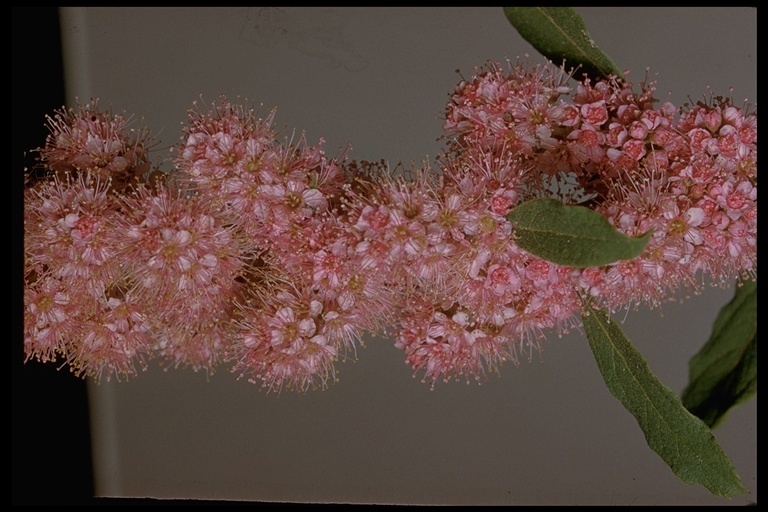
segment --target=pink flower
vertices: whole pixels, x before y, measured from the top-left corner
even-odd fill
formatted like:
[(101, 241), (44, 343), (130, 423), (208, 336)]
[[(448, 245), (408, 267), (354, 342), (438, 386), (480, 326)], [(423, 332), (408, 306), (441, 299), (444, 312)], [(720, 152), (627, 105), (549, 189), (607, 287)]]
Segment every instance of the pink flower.
[(291, 389), (302, 391), (318, 386), (325, 387), (335, 374), (334, 364), (339, 355), (339, 345), (334, 343), (318, 330), (318, 324), (323, 322), (323, 305), (317, 300), (307, 301), (309, 297), (283, 291), (261, 307), (245, 307), (241, 309), (242, 320), (236, 336), (234, 348), (237, 360), (233, 370), (254, 381), (260, 380), (263, 386), (271, 390)]
[(596, 102), (582, 105), (580, 111), (583, 121), (593, 126), (600, 126), (608, 120), (608, 113), (604, 99)]
[[(505, 361), (532, 354), (547, 331), (562, 333), (578, 325), (584, 295), (612, 311), (644, 302), (656, 307), (681, 288), (699, 288), (704, 273), (716, 284), (756, 272), (757, 188), (757, 118), (720, 97), (679, 110), (668, 101), (656, 108), (655, 82), (642, 83), (638, 92), (626, 79), (579, 80), (572, 91), (561, 68), (489, 63), (456, 87), (445, 109), (444, 149), (431, 167), (390, 170), (384, 162), (347, 162), (344, 152), (327, 158), (322, 140), (310, 147), (303, 134), (279, 142), (272, 127), (274, 110), (262, 119), (250, 108), (221, 99), (205, 109), (191, 109), (173, 160), (175, 171), (148, 175), (148, 131), (128, 129), (124, 117), (99, 111), (95, 103), (55, 115), (45, 147), (38, 150), (43, 172), (25, 192), (25, 356), (43, 361), (64, 360), (78, 374), (105, 378), (133, 376), (155, 357), (168, 365), (210, 370), (229, 362), (233, 371), (271, 390), (323, 388), (336, 379), (335, 363), (353, 353), (365, 332), (376, 333), (396, 322), (395, 345), (405, 351), (406, 362), (426, 381), (479, 378)], [(523, 201), (541, 197), (591, 207), (626, 236), (651, 235), (640, 256), (593, 268), (569, 268), (541, 259), (521, 248), (506, 216)]]
[(142, 127), (134, 128), (130, 127), (131, 121), (118, 114), (99, 110), (97, 99), (86, 105), (78, 105), (78, 111), (61, 109), (54, 116), (47, 119), (50, 131), (45, 147), (39, 149), (41, 162), (49, 169), (57, 173), (76, 172), (89, 172), (103, 180), (113, 179), (112, 186), (122, 190), (132, 179), (140, 177), (149, 170), (148, 151), (150, 140), (150, 132)]
[(62, 180), (56, 177), (31, 189), (26, 193), (25, 210), (25, 250), (32, 261), (45, 265), (57, 276), (70, 285), (88, 288), (98, 294), (104, 283), (112, 280), (121, 273), (121, 240), (114, 236), (114, 227), (120, 214), (120, 207), (114, 195), (109, 194), (109, 182), (91, 176), (88, 171), (76, 177)]
[(95, 315), (85, 320), (80, 327), (81, 333), (76, 342), (70, 344), (67, 348), (68, 361), (76, 373), (95, 377), (97, 380), (103, 377), (109, 380), (115, 375), (118, 379), (133, 376), (137, 373), (136, 364), (144, 368), (155, 340), (148, 321), (146, 311), (130, 294), (122, 298), (110, 297), (105, 301), (101, 301)]
[(505, 357), (506, 353), (500, 341), (482, 330), (473, 328), (470, 317), (466, 312), (459, 310), (449, 313), (420, 299), (412, 304), (401, 323), (402, 327), (396, 337), (395, 345), (405, 351), (407, 363), (417, 372), (423, 372), (423, 381), (430, 381), (433, 387), (438, 380), (446, 381), (452, 378), (464, 377), (479, 380), (489, 370), (493, 370)]
[[(206, 196), (187, 197), (162, 188), (156, 193), (141, 187), (133, 197), (123, 199), (126, 214), (120, 219), (118, 232), (126, 239), (125, 270), (135, 288), (135, 293), (153, 312), (152, 324), (165, 340), (164, 354), (170, 354), (177, 364), (184, 364), (184, 348), (188, 338), (198, 332), (208, 332), (211, 325), (226, 324), (228, 312), (235, 294), (235, 282), (243, 267), (242, 241), (237, 231), (226, 223)], [(188, 362), (196, 367), (207, 367), (215, 362), (212, 351), (209, 361), (199, 361), (196, 355)], [(201, 353), (200, 349), (190, 344), (190, 355)], [(219, 343), (216, 336), (211, 335), (211, 343)]]
[(35, 282), (26, 284), (24, 292), (25, 313), (24, 318), (24, 351), (27, 359), (36, 359), (42, 362), (56, 361), (58, 356), (65, 353), (67, 345), (72, 337), (76, 335), (78, 329), (79, 305), (73, 302), (62, 285), (61, 281), (51, 276), (42, 276)]

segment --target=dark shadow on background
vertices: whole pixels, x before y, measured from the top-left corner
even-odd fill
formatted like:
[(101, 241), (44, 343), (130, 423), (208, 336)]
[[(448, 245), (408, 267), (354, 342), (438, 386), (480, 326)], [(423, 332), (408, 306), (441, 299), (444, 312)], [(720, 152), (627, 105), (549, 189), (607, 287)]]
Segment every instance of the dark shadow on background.
[(48, 132), (44, 116), (63, 106), (65, 99), (61, 42), (58, 9), (54, 7), (12, 7), (12, 104), (13, 110), (12, 139), (12, 168), (7, 170), (12, 177), (12, 227), (13, 231), (11, 283), (12, 297), (12, 357), (13, 372), (12, 395), (12, 505), (61, 505), (84, 504), (91, 501), (94, 493), (89, 417), (86, 382), (73, 376), (66, 368), (58, 369), (57, 364), (24, 363), (23, 340), (23, 169), (35, 162), (29, 150), (43, 145)]

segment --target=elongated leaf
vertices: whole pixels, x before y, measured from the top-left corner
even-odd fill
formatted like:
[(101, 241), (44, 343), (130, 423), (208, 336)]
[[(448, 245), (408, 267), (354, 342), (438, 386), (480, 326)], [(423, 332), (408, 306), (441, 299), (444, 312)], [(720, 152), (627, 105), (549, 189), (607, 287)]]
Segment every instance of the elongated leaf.
[(573, 8), (565, 7), (505, 7), (504, 10), (507, 18), (520, 34), (527, 41), (540, 53), (559, 66), (564, 59), (566, 68), (579, 68), (593, 78), (613, 75), (623, 78), (623, 74), (613, 61), (597, 46), (588, 33), (586, 25), (581, 17)]
[(525, 250), (539, 257), (560, 265), (578, 267), (586, 267), (606, 265), (622, 259), (633, 259), (642, 253), (650, 237), (650, 232), (635, 238), (627, 236), (616, 230), (600, 213), (583, 206), (567, 206), (556, 200), (547, 198), (529, 200), (518, 206), (508, 214), (507, 218), (513, 225), (516, 243)]
[(730, 497), (747, 492), (729, 459), (718, 444), (710, 429), (702, 421), (687, 410), (674, 392), (659, 381), (649, 368), (644, 358), (634, 347), (616, 323), (611, 320), (606, 312), (585, 305), (583, 321), (589, 343), (601, 373), (610, 391), (636, 419), (650, 448), (660, 456), (680, 479), (690, 484), (697, 483), (702, 485), (715, 495)]
[(732, 407), (750, 398), (756, 393), (757, 379), (757, 361), (756, 348), (757, 338), (756, 281), (746, 281), (737, 288), (733, 298), (720, 312), (715, 321), (710, 338), (697, 355), (692, 358), (689, 364), (689, 383), (682, 395), (682, 402), (688, 410), (703, 420), (711, 428), (718, 426)]

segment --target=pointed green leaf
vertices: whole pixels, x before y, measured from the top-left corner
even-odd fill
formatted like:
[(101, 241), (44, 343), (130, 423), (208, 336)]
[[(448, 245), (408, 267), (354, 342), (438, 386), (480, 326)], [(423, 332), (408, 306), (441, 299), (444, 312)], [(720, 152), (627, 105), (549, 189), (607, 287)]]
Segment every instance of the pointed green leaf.
[(715, 321), (710, 338), (697, 355), (692, 358), (689, 364), (689, 383), (682, 395), (682, 402), (688, 410), (703, 420), (710, 428), (714, 428), (721, 422), (732, 407), (750, 398), (756, 393), (757, 379), (757, 365), (756, 342), (757, 335), (756, 281), (745, 281), (737, 288), (733, 298), (720, 312)]
[(747, 492), (729, 459), (718, 444), (710, 429), (702, 421), (687, 410), (674, 392), (659, 381), (649, 368), (644, 358), (634, 347), (616, 323), (612, 321), (606, 312), (586, 305), (583, 317), (584, 328), (595, 359), (609, 390), (635, 418), (644, 434), (649, 447), (657, 453), (680, 479), (690, 484), (697, 483), (703, 485), (713, 494), (729, 498)]
[(512, 223), (516, 242), (520, 247), (534, 255), (560, 265), (578, 267), (589, 267), (606, 265), (622, 259), (633, 259), (642, 253), (650, 237), (650, 232), (638, 237), (630, 237), (618, 231), (598, 212), (583, 206), (567, 206), (556, 200), (547, 198), (531, 200), (521, 204), (508, 214), (507, 219)]
[(623, 78), (623, 73), (616, 65), (593, 41), (582, 18), (573, 8), (565, 7), (505, 7), (504, 10), (507, 18), (520, 34), (527, 41), (540, 53), (558, 66), (565, 60), (566, 68), (579, 68), (593, 78), (611, 75)]

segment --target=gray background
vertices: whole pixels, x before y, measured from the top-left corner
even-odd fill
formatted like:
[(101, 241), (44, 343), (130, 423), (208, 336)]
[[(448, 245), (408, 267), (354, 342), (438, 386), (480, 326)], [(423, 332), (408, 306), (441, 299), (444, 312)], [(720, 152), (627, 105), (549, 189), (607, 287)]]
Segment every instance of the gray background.
[[(757, 501), (756, 399), (735, 410), (715, 435), (752, 494), (725, 500), (713, 496), (702, 487), (683, 484), (648, 446), (634, 420), (606, 390), (584, 337), (577, 333), (562, 337), (550, 335), (541, 354), (517, 367), (510, 364), (481, 384), (439, 383), (433, 391), (414, 377), (390, 339), (370, 338), (356, 361), (340, 364), (339, 381), (326, 390), (305, 394), (269, 394), (222, 369), (210, 376), (186, 370), (164, 371), (156, 366), (127, 383), (90, 384), (97, 495), (275, 501), (444, 504), (744, 504)], [(311, 145), (324, 136), (329, 156), (351, 142), (355, 159), (419, 162), (437, 154), (441, 123), (437, 117), (458, 80), (489, 60), (542, 59), (514, 30), (499, 8), (63, 8), (61, 9), (68, 103), (98, 96), (100, 104), (141, 116), (159, 137), (158, 154), (179, 141), (180, 125), (195, 99), (216, 100), (220, 94), (277, 109), (276, 126), (305, 132)], [(658, 98), (680, 103), (712, 92), (756, 103), (756, 8), (579, 8), (596, 43), (636, 82), (658, 74)], [(703, 293), (655, 311), (630, 311), (622, 327), (660, 379), (677, 393), (687, 384), (687, 362), (708, 337), (714, 317), (733, 291), (706, 288)]]

